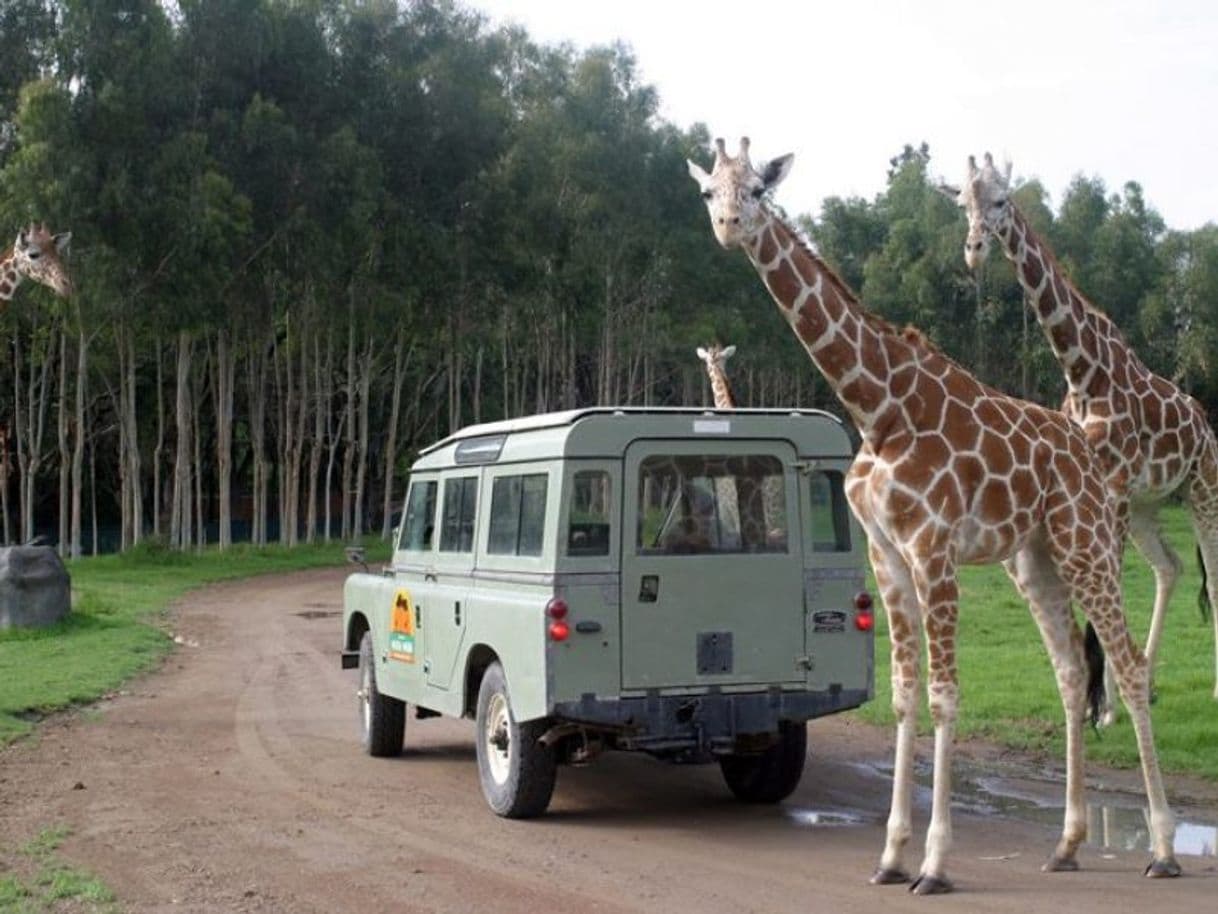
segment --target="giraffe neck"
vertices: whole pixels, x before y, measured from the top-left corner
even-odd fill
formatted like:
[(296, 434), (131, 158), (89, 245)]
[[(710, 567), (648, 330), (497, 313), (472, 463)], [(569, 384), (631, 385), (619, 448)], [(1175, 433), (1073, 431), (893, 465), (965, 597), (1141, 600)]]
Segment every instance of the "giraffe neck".
[(889, 377), (905, 360), (913, 361), (910, 345), (902, 341), (898, 331), (866, 312), (843, 281), (814, 253), (785, 222), (766, 210), (766, 221), (758, 233), (744, 243), (745, 250), (784, 316), (814, 362), (849, 413), (858, 431), (867, 439), (882, 434), (901, 418), (901, 411), (886, 408), (893, 404), (889, 389)]
[(1025, 296), (1063, 369), (1072, 393), (1086, 390), (1097, 370), (1109, 374), (1115, 346), (1126, 349), (1116, 328), (1106, 316), (1091, 306), (1065, 274), (1050, 248), (1032, 229), (1018, 209), (1012, 204), (1012, 216), (1006, 229), (997, 234), (1006, 255), (1013, 263)]
[(719, 409), (734, 409), (736, 404), (725, 372), (716, 365), (708, 363), (708, 373), (710, 378), (715, 407)]
[(16, 268), (13, 249), (9, 248), (0, 255), (0, 302), (7, 303), (11, 300), (22, 278)]

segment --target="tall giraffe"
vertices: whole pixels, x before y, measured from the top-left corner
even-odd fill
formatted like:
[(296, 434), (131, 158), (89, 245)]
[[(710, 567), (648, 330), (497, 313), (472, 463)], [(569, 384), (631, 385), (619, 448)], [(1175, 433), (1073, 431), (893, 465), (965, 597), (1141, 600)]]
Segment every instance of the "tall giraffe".
[[(1146, 652), (1152, 673), (1160, 645), (1166, 610), (1182, 564), (1163, 534), (1157, 516), (1160, 505), (1175, 492), (1183, 495), (1190, 507), (1206, 582), (1200, 595), (1203, 614), (1218, 603), (1218, 443), (1202, 406), (1172, 383), (1148, 370), (1110, 319), (1085, 298), (1065, 274), (1048, 245), (1033, 230), (1009, 195), (1010, 165), (1001, 174), (987, 152), (981, 169), (970, 156), (964, 189), (942, 188), (966, 210), (969, 225), (964, 255), (969, 268), (977, 269), (988, 256), (991, 237), (996, 239), (1013, 264), (1024, 293), (1064, 371), (1069, 390), (1062, 410), (1081, 426), (1098, 453), (1118, 504), (1118, 521), (1122, 535), (1127, 531), (1154, 571), (1156, 588)], [(1218, 700), (1218, 613), (1212, 613), (1215, 637), (1215, 696)], [(1109, 693), (1106, 723), (1116, 710)]]
[(705, 364), (711, 384), (715, 407), (719, 409), (735, 409), (736, 405), (726, 373), (726, 361), (737, 351), (735, 346), (720, 347), (717, 343), (707, 347), (698, 347), (696, 351), (698, 356)]
[(72, 283), (61, 257), (69, 244), (71, 233), (51, 234), (44, 224), (32, 225), (19, 231), (14, 244), (0, 254), (0, 307), (7, 305), (24, 277), (49, 287), (62, 297), (69, 297), (72, 293)]
[(863, 441), (847, 478), (847, 498), (869, 538), (869, 554), (888, 615), (891, 645), (893, 706), (897, 720), (893, 794), (885, 847), (871, 882), (881, 884), (909, 881), (902, 857), (911, 833), (911, 808), (921, 630), (925, 637), (929, 662), (927, 693), (935, 730), (932, 811), (921, 870), (910, 891), (925, 894), (951, 891), (946, 864), (951, 843), (951, 760), (958, 701), (956, 654), (959, 565), (1002, 562), (1028, 603), (1051, 659), (1065, 712), (1067, 769), (1064, 827), (1046, 870), (1074, 870), (1087, 825), (1083, 788), (1083, 727), (1089, 704), (1084, 641), (1072, 614), (1071, 600), (1079, 604), (1111, 659), (1135, 729), (1150, 812), (1153, 853), (1147, 876), (1175, 876), (1181, 871), (1173, 855), (1174, 820), (1164, 794), (1151, 730), (1147, 660), (1126, 630), (1119, 579), (1120, 541), (1102, 467), (1080, 429), (1062, 414), (990, 389), (934, 348), (913, 328), (901, 331), (866, 311), (848, 287), (765, 202), (765, 194), (787, 176), (793, 157), (785, 155), (754, 170), (743, 138), (737, 157), (729, 157), (720, 138), (711, 174), (690, 161), (689, 172), (701, 188), (719, 244), (744, 250), (790, 326), (855, 423)]

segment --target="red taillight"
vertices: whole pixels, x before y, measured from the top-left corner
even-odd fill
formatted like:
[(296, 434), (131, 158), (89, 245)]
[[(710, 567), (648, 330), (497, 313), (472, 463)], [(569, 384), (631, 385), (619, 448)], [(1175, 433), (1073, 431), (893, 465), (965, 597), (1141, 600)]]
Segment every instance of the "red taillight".
[(854, 596), (854, 604), (857, 610), (863, 611), (867, 611), (871, 609), (873, 605), (871, 594), (865, 591), (861, 591)]
[(549, 636), (552, 641), (559, 642), (565, 641), (569, 637), (570, 629), (566, 622), (560, 621), (555, 621), (550, 623), (548, 630)]
[(874, 614), (869, 610), (861, 610), (856, 614), (855, 621), (856, 628), (860, 631), (867, 632), (873, 631), (874, 626)]
[(550, 599), (545, 608), (545, 613), (549, 618), (557, 621), (565, 619), (569, 611), (568, 606), (562, 598), (555, 597)]

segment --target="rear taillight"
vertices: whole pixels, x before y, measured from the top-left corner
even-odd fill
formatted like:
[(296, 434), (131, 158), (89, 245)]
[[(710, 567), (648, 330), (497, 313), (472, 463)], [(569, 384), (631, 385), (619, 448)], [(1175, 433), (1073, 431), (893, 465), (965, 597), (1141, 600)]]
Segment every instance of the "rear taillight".
[(864, 590), (855, 595), (854, 604), (856, 609), (855, 626), (860, 632), (868, 632), (873, 631), (875, 622), (874, 615), (872, 610), (873, 602), (871, 595)]
[(557, 642), (566, 641), (570, 634), (570, 628), (565, 620), (569, 611), (568, 606), (564, 600), (559, 597), (554, 597), (549, 600), (545, 608), (545, 614), (550, 621), (547, 630), (551, 640)]

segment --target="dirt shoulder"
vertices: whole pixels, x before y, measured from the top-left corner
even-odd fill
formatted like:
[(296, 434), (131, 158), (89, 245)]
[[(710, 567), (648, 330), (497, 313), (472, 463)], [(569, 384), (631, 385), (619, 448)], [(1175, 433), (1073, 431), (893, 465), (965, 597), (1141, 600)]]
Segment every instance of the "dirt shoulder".
[[(731, 800), (714, 767), (674, 767), (633, 756), (611, 755), (584, 769), (563, 769), (550, 814), (534, 822), (507, 822), (488, 813), (478, 788), (470, 722), (410, 719), (402, 759), (368, 759), (358, 749), (353, 673), (339, 670), (336, 651), (343, 568), (223, 583), (191, 596), (175, 610), (175, 630), (186, 643), (162, 668), (91, 710), (46, 721), (36, 737), (0, 750), (0, 870), (16, 861), (12, 851), (51, 825), (71, 828), (61, 855), (104, 879), (129, 911), (153, 911), (590, 911), (922, 911), (928, 900), (865, 884), (881, 850), (890, 784), (884, 774), (892, 734), (841, 717), (812, 724), (810, 763), (797, 794), (780, 807), (745, 807)], [(959, 892), (932, 902), (942, 910), (1029, 911), (1067, 904), (1078, 914), (1109, 911), (1115, 898), (1128, 907), (1207, 910), (1218, 890), (1215, 858), (1182, 856), (1186, 878), (1162, 883), (1144, 879), (1145, 852), (1087, 847), (1079, 874), (1043, 875), (1038, 869), (1056, 837), (1052, 825), (1014, 818), (964, 798), (956, 812), (952, 874)], [(964, 771), (999, 777), (1049, 804), (1056, 760), (1030, 758), (971, 741), (961, 746)], [(1218, 785), (1189, 777), (1168, 780), (1174, 807), (1185, 816), (1218, 816)], [(1090, 769), (1091, 785), (1138, 791), (1138, 773)], [(925, 798), (918, 796), (913, 847), (920, 848), (926, 817)]]

